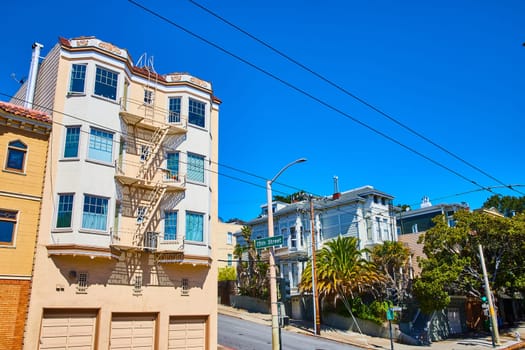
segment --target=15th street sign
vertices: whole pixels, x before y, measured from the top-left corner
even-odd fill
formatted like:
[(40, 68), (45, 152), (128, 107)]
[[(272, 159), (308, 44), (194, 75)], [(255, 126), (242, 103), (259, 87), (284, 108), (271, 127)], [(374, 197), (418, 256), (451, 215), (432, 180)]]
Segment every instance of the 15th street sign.
[(281, 234), (280, 236), (268, 237), (263, 238), (255, 240), (255, 248), (258, 249), (266, 248), (274, 246), (278, 246), (283, 244), (283, 237)]

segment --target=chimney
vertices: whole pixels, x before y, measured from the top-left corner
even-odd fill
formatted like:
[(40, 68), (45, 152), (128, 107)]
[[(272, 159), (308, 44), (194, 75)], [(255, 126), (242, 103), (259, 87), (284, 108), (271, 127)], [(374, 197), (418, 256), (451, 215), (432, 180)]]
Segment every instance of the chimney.
[(33, 103), (34, 95), (36, 87), (36, 82), (39, 62), (40, 54), (40, 50), (43, 46), (42, 44), (35, 42), (32, 46), (33, 51), (32, 52), (32, 57), (31, 62), (26, 89), (25, 101), (24, 102), (24, 107), (29, 108), (33, 108)]
[(334, 190), (332, 198), (333, 200), (338, 199), (339, 199), (341, 195), (339, 191), (338, 182), (338, 176), (334, 176), (333, 178), (334, 182)]

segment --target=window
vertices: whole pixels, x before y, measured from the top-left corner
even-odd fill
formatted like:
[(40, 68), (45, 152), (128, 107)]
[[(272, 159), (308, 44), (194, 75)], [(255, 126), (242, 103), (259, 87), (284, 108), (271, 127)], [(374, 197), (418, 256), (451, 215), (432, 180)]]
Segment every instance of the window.
[(77, 158), (78, 156), (79, 141), (80, 133), (80, 127), (76, 126), (67, 126), (66, 129), (66, 134), (64, 152), (64, 158)]
[(90, 138), (88, 156), (91, 159), (101, 161), (108, 163), (112, 162), (113, 135), (113, 134), (96, 128), (92, 128), (90, 134)]
[(141, 145), (140, 159), (143, 163), (144, 162), (148, 159), (150, 151), (150, 147), (147, 145)]
[(189, 99), (189, 123), (201, 127), (205, 128), (205, 103), (200, 102), (192, 99)]
[(227, 232), (227, 244), (231, 245), (233, 240), (233, 233), (231, 232)]
[(71, 227), (72, 214), (74, 194), (59, 194), (58, 207), (57, 215), (56, 228), (67, 228)]
[(290, 229), (290, 242), (291, 248), (297, 248), (297, 237), (296, 228), (293, 226), (291, 226)]
[(203, 214), (188, 212), (186, 215), (186, 239), (190, 241), (194, 241), (203, 242), (204, 215)]
[(189, 295), (189, 280), (187, 278), (183, 278), (181, 282), (181, 295), (185, 296)]
[(107, 198), (98, 197), (90, 195), (85, 195), (84, 200), (83, 214), (82, 223), (82, 228), (87, 229), (91, 229), (105, 231), (107, 226), (108, 202)]
[(411, 228), (412, 233), (416, 233), (419, 232), (418, 229), (418, 224), (416, 223), (417, 224), (413, 224)]
[(88, 283), (88, 274), (85, 272), (80, 272), (78, 276), (77, 283), (77, 292), (80, 293), (84, 293), (87, 291)]
[(17, 212), (8, 210), (0, 210), (0, 245), (13, 245), (14, 243), (15, 228), (17, 220)]
[(228, 266), (232, 266), (233, 255), (230, 253), (228, 253), (227, 256), (227, 264)]
[(136, 293), (141, 293), (142, 291), (142, 274), (139, 273), (134, 276), (133, 285), (133, 292)]
[(70, 93), (84, 93), (85, 91), (85, 85), (86, 65), (84, 64), (73, 64), (72, 66), (70, 83), (69, 90)]
[(137, 209), (137, 216), (136, 220), (137, 224), (141, 224), (144, 220), (146, 212), (146, 207), (144, 206), (139, 206)]
[(98, 96), (104, 97), (109, 99), (116, 100), (116, 96), (118, 79), (118, 74), (109, 70), (97, 66), (96, 73), (94, 94)]
[(149, 105), (151, 105), (153, 102), (153, 91), (145, 89), (144, 92), (144, 104)]
[(27, 147), (22, 141), (17, 140), (15, 141), (9, 142), (8, 147), (7, 158), (6, 169), (20, 172), (24, 172), (25, 159), (27, 151)]
[(179, 153), (177, 152), (170, 152), (172, 153), (167, 153), (167, 156), (166, 167), (168, 171), (167, 178), (171, 180), (178, 180), (179, 168)]
[(177, 211), (165, 211), (164, 235), (164, 241), (171, 240), (176, 240), (177, 236)]
[(171, 123), (178, 123), (181, 121), (180, 120), (181, 98), (177, 97), (178, 98), (169, 98), (169, 105), (168, 122)]
[(187, 170), (188, 180), (197, 182), (204, 183), (204, 157), (199, 155), (188, 153), (188, 165), (187, 163), (188, 168)]

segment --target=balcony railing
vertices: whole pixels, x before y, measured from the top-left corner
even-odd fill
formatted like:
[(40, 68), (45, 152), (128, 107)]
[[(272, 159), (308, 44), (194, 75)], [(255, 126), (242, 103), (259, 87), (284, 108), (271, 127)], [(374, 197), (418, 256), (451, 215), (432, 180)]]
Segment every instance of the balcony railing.
[(121, 99), (120, 104), (120, 114), (125, 121), (129, 124), (138, 125), (147, 128), (162, 128), (169, 125), (171, 133), (184, 132), (187, 130), (187, 116), (183, 116), (180, 112), (175, 111), (171, 111), (167, 109), (158, 107), (153, 104), (147, 104), (142, 101), (127, 98), (127, 100)]

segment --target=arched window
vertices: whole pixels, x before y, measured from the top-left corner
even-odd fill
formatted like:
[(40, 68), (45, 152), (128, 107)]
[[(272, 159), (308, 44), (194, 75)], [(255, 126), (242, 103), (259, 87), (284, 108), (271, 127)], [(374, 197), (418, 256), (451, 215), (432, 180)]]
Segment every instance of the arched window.
[(22, 141), (17, 140), (15, 141), (11, 141), (8, 145), (6, 169), (11, 170), (22, 172), (24, 171), (26, 154), (27, 152), (27, 147)]

